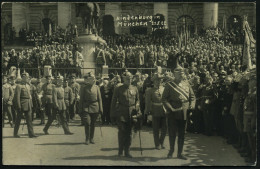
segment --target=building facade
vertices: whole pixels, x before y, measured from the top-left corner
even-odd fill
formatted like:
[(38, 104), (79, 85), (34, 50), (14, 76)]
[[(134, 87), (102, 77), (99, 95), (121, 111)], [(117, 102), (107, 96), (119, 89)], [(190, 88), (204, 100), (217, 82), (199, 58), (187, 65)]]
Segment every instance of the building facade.
[[(227, 29), (231, 29), (232, 22), (240, 22), (241, 25), (243, 16), (247, 14), (250, 27), (255, 27), (256, 23), (256, 7), (255, 3), (216, 3), (212, 2), (200, 3), (178, 3), (174, 2), (170, 3), (162, 2), (157, 2), (153, 3), (147, 2), (138, 3), (132, 2), (107, 2), (103, 3), (99, 3), (100, 9), (100, 23), (106, 24), (103, 19), (107, 20), (109, 15), (111, 19), (110, 23), (114, 25), (116, 34), (128, 34), (134, 32), (133, 25), (128, 23), (124, 26), (121, 21), (130, 17), (138, 17), (140, 16), (147, 17), (156, 15), (160, 15), (164, 17), (163, 26), (171, 33), (178, 33), (182, 26), (184, 24), (189, 27), (190, 31), (194, 32), (202, 28), (211, 27), (218, 25), (221, 29), (223, 25), (223, 21), (226, 21)], [(57, 25), (64, 29), (70, 23), (77, 26), (80, 32), (82, 28), (81, 18), (76, 16), (76, 7), (75, 3), (68, 3), (56, 2), (54, 3), (6, 3), (2, 4), (1, 27), (2, 35), (6, 34), (10, 28), (14, 28), (17, 36), (20, 29), (29, 29), (35, 31), (43, 31), (49, 27), (44, 23), (51, 23), (54, 30)], [(151, 33), (153, 30), (152, 21), (139, 26), (143, 29), (139, 31), (145, 33)]]

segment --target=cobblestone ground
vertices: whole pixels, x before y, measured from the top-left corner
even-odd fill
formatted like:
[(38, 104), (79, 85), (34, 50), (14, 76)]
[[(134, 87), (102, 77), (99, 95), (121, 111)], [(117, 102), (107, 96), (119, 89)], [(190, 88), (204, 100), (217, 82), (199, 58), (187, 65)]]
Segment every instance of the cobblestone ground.
[(44, 126), (39, 124), (39, 120), (34, 120), (34, 131), (40, 137), (36, 138), (29, 138), (27, 134), (27, 128), (25, 124), (23, 131), (22, 129), (23, 119), (19, 131), (21, 138), (13, 138), (13, 130), (7, 123), (3, 129), (3, 140), (2, 144), (3, 156), (3, 165), (72, 165), (77, 166), (100, 165), (120, 165), (139, 166), (143, 165), (150, 166), (230, 166), (243, 166), (247, 165), (234, 148), (230, 145), (226, 144), (223, 138), (216, 136), (209, 137), (204, 135), (187, 133), (185, 139), (184, 154), (189, 160), (181, 160), (176, 158), (177, 155), (175, 151), (173, 159), (168, 159), (166, 158), (169, 148), (169, 140), (167, 135), (165, 142), (166, 149), (162, 150), (158, 150), (154, 149), (153, 137), (151, 128), (144, 128), (141, 133), (143, 152), (141, 156), (139, 145), (140, 145), (138, 133), (133, 135), (133, 139), (131, 147), (131, 154), (135, 157), (131, 159), (123, 157), (117, 157), (118, 150), (117, 137), (117, 128), (113, 126), (102, 126), (101, 130), (98, 124), (95, 131), (95, 140), (96, 144), (86, 145), (84, 143), (84, 130), (83, 126), (79, 126), (80, 122), (79, 119), (77, 119), (69, 123), (71, 132), (74, 132), (74, 135), (64, 135), (63, 131), (61, 127), (56, 127), (54, 123), (49, 130), (50, 135), (44, 135), (42, 130)]

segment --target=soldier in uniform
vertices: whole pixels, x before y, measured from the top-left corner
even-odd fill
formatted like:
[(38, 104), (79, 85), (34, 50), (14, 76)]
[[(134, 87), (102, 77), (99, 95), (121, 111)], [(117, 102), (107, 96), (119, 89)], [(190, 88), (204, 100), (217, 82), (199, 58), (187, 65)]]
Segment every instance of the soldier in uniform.
[(37, 115), (40, 117), (41, 121), (39, 125), (45, 124), (45, 114), (43, 110), (42, 97), (43, 97), (42, 93), (43, 95), (43, 91), (42, 89), (43, 83), (42, 83), (40, 78), (38, 78), (37, 81), (36, 87), (37, 103), (38, 107), (37, 105)]
[(164, 105), (168, 112), (168, 130), (169, 134), (170, 150), (167, 156), (168, 158), (172, 158), (172, 155), (174, 151), (175, 140), (176, 138), (176, 134), (178, 131), (178, 151), (177, 156), (179, 159), (183, 159), (186, 160), (187, 158), (182, 155), (183, 148), (184, 142), (185, 127), (186, 123), (186, 118), (187, 110), (190, 109), (194, 109), (195, 105), (195, 96), (193, 91), (191, 87), (187, 81), (185, 79), (185, 75), (184, 70), (182, 67), (178, 66), (177, 67), (174, 71), (174, 75), (175, 79), (172, 81), (166, 84), (162, 97), (162, 101)]
[(244, 128), (244, 132), (246, 132), (248, 137), (249, 147), (249, 151), (248, 158), (246, 158), (246, 162), (251, 163), (255, 163), (256, 161), (256, 130), (257, 110), (257, 100), (256, 102), (257, 96), (257, 86), (256, 73), (256, 69), (252, 69), (250, 73), (250, 78), (248, 84), (248, 88), (249, 88), (247, 97), (245, 98), (244, 105), (244, 111), (243, 118)]
[[(165, 113), (166, 111), (164, 107), (161, 98), (162, 100), (162, 94), (164, 90), (164, 88), (162, 85), (162, 80), (163, 76), (157, 73), (152, 77), (153, 84), (154, 82), (154, 87), (147, 90), (146, 93), (146, 101), (145, 99), (146, 104), (145, 109), (146, 115), (149, 111), (152, 115), (152, 119), (153, 131), (155, 147), (156, 149), (160, 150), (161, 148), (164, 149), (164, 141), (166, 134), (167, 129), (166, 118)], [(159, 130), (161, 127), (161, 134), (159, 137)]]
[(76, 75), (74, 74), (73, 73), (70, 77), (70, 82), (69, 86), (72, 90), (73, 94), (73, 98), (72, 100), (73, 102), (70, 107), (70, 119), (73, 119), (76, 113), (77, 115), (79, 112), (79, 103), (80, 95), (79, 97), (80, 86), (76, 81)]
[(32, 100), (30, 92), (30, 87), (28, 84), (29, 74), (27, 73), (23, 73), (22, 76), (22, 80), (21, 84), (17, 85), (15, 92), (15, 98), (13, 98), (17, 101), (15, 101), (18, 113), (17, 114), (17, 118), (15, 123), (14, 132), (14, 137), (19, 138), (18, 132), (20, 125), (21, 119), (23, 115), (23, 113), (25, 114), (26, 122), (28, 130), (28, 133), (30, 138), (37, 137), (34, 133), (33, 129), (32, 118)]
[(104, 110), (103, 114), (102, 119), (102, 124), (109, 124), (111, 122), (110, 117), (110, 109), (112, 94), (111, 87), (108, 80), (104, 80), (103, 83), (103, 84), (100, 88), (100, 89), (102, 100), (105, 104), (103, 104), (103, 112)]
[(212, 84), (213, 80), (210, 76), (206, 76), (205, 79), (205, 83), (203, 86), (201, 93), (202, 97), (200, 101), (201, 101), (201, 108), (203, 116), (204, 128), (204, 132), (207, 136), (211, 136), (213, 133), (212, 134), (213, 128), (213, 117), (214, 117), (212, 113), (213, 113), (213, 108), (212, 110), (213, 104), (212, 104), (216, 98), (216, 93), (215, 95), (214, 89)]
[(3, 99), (2, 97), (3, 101), (2, 105), (3, 107), (2, 124), (2, 127), (4, 127), (4, 122), (6, 115), (7, 114), (9, 121), (11, 127), (13, 127), (13, 119), (11, 110), (11, 106), (13, 105), (12, 101), (13, 103), (14, 92), (10, 84), (7, 83), (7, 77), (5, 74), (3, 77), (2, 93)]
[(102, 101), (101, 95), (99, 87), (95, 84), (95, 76), (90, 72), (84, 76), (84, 79), (85, 85), (81, 87), (80, 94), (79, 110), (81, 114), (85, 129), (85, 134), (86, 138), (85, 143), (87, 146), (89, 143), (94, 144), (95, 144), (94, 140), (95, 123), (97, 119), (100, 114), (103, 114), (103, 110)]
[(32, 121), (34, 120), (34, 116), (36, 113), (38, 104), (37, 106), (37, 99), (36, 86), (35, 85), (31, 83), (31, 79), (33, 78), (29, 77), (29, 79), (28, 83), (30, 87), (30, 92), (31, 94), (33, 107), (32, 108)]
[[(17, 86), (15, 82), (16, 79), (14, 74), (11, 74), (8, 80), (8, 82), (11, 86), (13, 90), (13, 92), (15, 92), (16, 86)], [(17, 115), (17, 111), (14, 104), (11, 105), (11, 109), (13, 120), (14, 123), (16, 120)]]
[(154, 51), (153, 46), (152, 44), (149, 49), (148, 47), (149, 50), (147, 52), (147, 60), (145, 61), (149, 62), (147, 64), (149, 68), (152, 67), (156, 66), (157, 57), (157, 53)]
[(70, 116), (69, 112), (70, 108), (73, 103), (74, 97), (73, 99), (73, 94), (72, 90), (68, 85), (68, 79), (65, 79), (64, 82), (64, 97), (66, 108), (66, 118), (68, 123), (70, 120)]
[(52, 96), (53, 90), (55, 86), (52, 82), (51, 75), (47, 75), (46, 78), (47, 81), (44, 85), (43, 83), (42, 90), (42, 103), (44, 108), (45, 106), (45, 110), (47, 117), (48, 115), (48, 120), (52, 118), (53, 110), (53, 98)]
[(139, 106), (139, 96), (138, 89), (134, 86), (131, 85), (132, 81), (132, 74), (127, 71), (123, 73), (123, 78), (124, 84), (115, 88), (112, 99), (111, 108), (111, 120), (112, 122), (117, 120), (118, 130), (118, 134), (119, 150), (118, 154), (120, 157), (123, 155), (123, 151), (125, 152), (125, 156), (131, 158), (132, 158), (130, 151), (131, 139), (132, 131), (133, 119), (132, 115), (135, 114), (140, 115)]
[(62, 86), (63, 82), (62, 77), (58, 78), (56, 82), (56, 86), (52, 88), (53, 109), (52, 114), (48, 116), (48, 121), (45, 126), (43, 130), (46, 135), (50, 134), (48, 132), (48, 130), (49, 128), (56, 117), (57, 114), (57, 112), (60, 117), (62, 128), (63, 126), (64, 134), (68, 135), (72, 135), (74, 133), (70, 132), (66, 118), (65, 111), (66, 111), (66, 107), (64, 99), (64, 90)]

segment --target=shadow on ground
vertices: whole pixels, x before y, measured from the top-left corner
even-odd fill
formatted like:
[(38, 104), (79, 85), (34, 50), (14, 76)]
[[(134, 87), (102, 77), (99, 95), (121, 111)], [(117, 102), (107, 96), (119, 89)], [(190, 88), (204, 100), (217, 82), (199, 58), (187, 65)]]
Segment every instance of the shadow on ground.
[[(104, 151), (114, 151), (119, 149), (117, 148), (102, 148), (99, 150)], [(130, 151), (140, 151), (140, 148), (138, 147), (132, 147), (131, 146)], [(156, 148), (151, 148), (153, 147), (149, 148), (142, 148), (143, 151), (148, 150), (153, 150)]]
[(146, 156), (139, 157), (129, 158), (123, 157), (119, 157), (116, 155), (112, 156), (84, 156), (76, 157), (72, 157), (62, 158), (65, 160), (109, 160), (120, 161), (124, 160), (126, 161), (135, 162), (141, 165), (142, 165), (141, 161), (150, 162), (148, 161), (152, 162), (156, 162), (160, 160), (168, 160), (167, 158), (151, 157), (144, 157)]
[(52, 145), (77, 145), (86, 144), (83, 142), (76, 142), (78, 143), (72, 142), (65, 142), (63, 143), (48, 143), (38, 144), (34, 144), (37, 145), (47, 146)]

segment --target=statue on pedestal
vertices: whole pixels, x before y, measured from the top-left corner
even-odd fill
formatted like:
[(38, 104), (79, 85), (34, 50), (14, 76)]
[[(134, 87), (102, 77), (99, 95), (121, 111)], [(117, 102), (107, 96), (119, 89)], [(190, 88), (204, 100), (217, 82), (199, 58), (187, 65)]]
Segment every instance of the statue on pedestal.
[(76, 6), (76, 17), (80, 17), (82, 18), (83, 30), (83, 34), (87, 34), (89, 35), (95, 33), (93, 32), (97, 32), (99, 16), (100, 9), (98, 3), (86, 2), (88, 3), (77, 3)]

